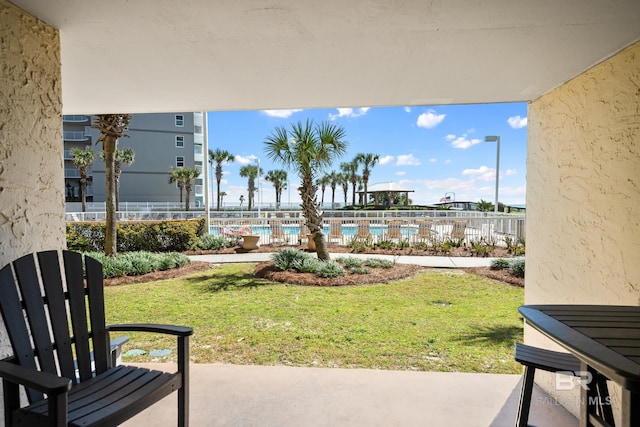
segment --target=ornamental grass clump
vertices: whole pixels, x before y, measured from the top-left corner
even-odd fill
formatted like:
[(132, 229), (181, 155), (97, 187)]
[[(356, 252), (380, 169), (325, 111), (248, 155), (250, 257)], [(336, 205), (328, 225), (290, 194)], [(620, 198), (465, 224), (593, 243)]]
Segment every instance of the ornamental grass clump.
[(364, 265), (368, 267), (375, 268), (392, 268), (394, 264), (394, 262), (390, 260), (388, 260), (377, 258), (369, 258), (364, 261)]
[(291, 248), (285, 248), (272, 255), (272, 260), (274, 267), (282, 271), (285, 271), (294, 268), (293, 263), (297, 260), (309, 258), (310, 260), (311, 256), (304, 252)]
[(190, 263), (190, 259), (186, 256), (178, 252), (166, 253), (138, 252), (130, 252), (119, 254), (114, 257), (110, 257), (101, 252), (89, 252), (84, 255), (97, 259), (102, 265), (104, 278), (110, 278), (122, 276), (130, 276), (146, 274), (155, 271), (176, 268)]

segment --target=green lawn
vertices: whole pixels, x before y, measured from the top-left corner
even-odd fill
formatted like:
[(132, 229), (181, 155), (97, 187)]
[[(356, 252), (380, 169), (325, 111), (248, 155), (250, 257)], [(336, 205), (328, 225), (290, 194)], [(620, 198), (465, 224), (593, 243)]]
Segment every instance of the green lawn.
[[(305, 287), (272, 283), (252, 277), (253, 264), (233, 264), (178, 279), (106, 288), (107, 322), (111, 323), (130, 322), (165, 323), (192, 326), (195, 331), (191, 341), (191, 355), (193, 362), (272, 365), (500, 373), (521, 373), (521, 368), (513, 359), (513, 344), (522, 339), (522, 321), (516, 310), (523, 302), (523, 289), (461, 272), (429, 271), (408, 279), (385, 284), (354, 287)], [(125, 350), (140, 349), (147, 351), (173, 347), (175, 341), (148, 334), (133, 335)], [(151, 360), (147, 355), (123, 360)]]

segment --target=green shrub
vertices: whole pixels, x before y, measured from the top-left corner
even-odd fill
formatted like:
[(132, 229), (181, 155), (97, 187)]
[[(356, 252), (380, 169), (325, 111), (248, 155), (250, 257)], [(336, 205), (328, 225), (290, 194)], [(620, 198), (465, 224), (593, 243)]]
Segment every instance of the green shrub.
[(369, 258), (364, 261), (364, 265), (365, 265), (372, 268), (392, 268), (394, 264), (394, 262), (390, 260), (381, 259), (377, 258)]
[(292, 268), (302, 273), (309, 273), (316, 274), (322, 269), (322, 265), (326, 263), (325, 262), (310, 256), (305, 257), (299, 257), (292, 261)]
[(330, 278), (339, 277), (345, 274), (345, 271), (341, 265), (337, 263), (332, 261), (324, 262), (318, 260), (319, 265), (315, 273), (317, 275), (324, 278)]
[(524, 278), (525, 276), (525, 258), (523, 257), (518, 257), (520, 258), (515, 258), (510, 261), (510, 265), (509, 270), (512, 274), (518, 277)]
[(377, 246), (382, 249), (389, 250), (393, 249), (395, 245), (392, 241), (386, 240), (381, 240), (383, 241), (378, 242)]
[(352, 274), (370, 274), (371, 271), (367, 268), (363, 266), (359, 267), (357, 267), (349, 268), (348, 271)]
[(490, 265), (490, 269), (495, 270), (509, 269), (510, 263), (507, 259), (501, 258), (497, 258), (499, 259), (492, 260)]
[(185, 255), (178, 253), (161, 253), (139, 252), (132, 252), (119, 254), (115, 257), (108, 257), (100, 252), (89, 252), (84, 255), (97, 259), (102, 265), (104, 278), (109, 278), (130, 275), (137, 275), (146, 274), (153, 271), (175, 268), (190, 263), (190, 259)]
[[(138, 222), (125, 222), (117, 224), (117, 251), (122, 252), (146, 251), (153, 252), (185, 251), (197, 248), (200, 239), (198, 234), (201, 230), (202, 221), (185, 220), (187, 221), (160, 221)], [(66, 224), (67, 249), (82, 252), (96, 251), (94, 252), (104, 251), (105, 223), (74, 223)]]
[(352, 252), (359, 253), (364, 252), (366, 249), (372, 245), (372, 241), (371, 238), (356, 237), (349, 242), (348, 247), (349, 247), (354, 251)]
[(363, 265), (363, 261), (357, 258), (353, 257), (340, 257), (336, 259), (336, 261), (344, 265), (344, 267), (350, 270), (354, 268), (358, 268), (362, 266)]
[(239, 239), (229, 239), (222, 236), (208, 234), (200, 237), (197, 245), (198, 249), (205, 250), (218, 250), (237, 245)]
[(312, 257), (308, 254), (299, 250), (291, 248), (285, 248), (272, 255), (272, 260), (274, 267), (282, 271), (285, 271), (294, 268), (294, 262), (301, 259), (306, 258), (310, 258)]

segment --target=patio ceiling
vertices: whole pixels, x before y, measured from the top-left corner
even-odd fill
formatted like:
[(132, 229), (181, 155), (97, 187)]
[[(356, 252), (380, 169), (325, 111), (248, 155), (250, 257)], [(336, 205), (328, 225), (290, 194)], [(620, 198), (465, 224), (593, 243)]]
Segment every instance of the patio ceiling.
[(233, 0), (176, 2), (172, 0), (10, 0), (60, 30), (64, 113), (140, 112), (408, 105), (529, 101), (577, 75), (640, 38), (640, 2), (636, 0), (488, 0), (472, 2), (465, 0), (327, 0), (320, 2), (292, 0)]

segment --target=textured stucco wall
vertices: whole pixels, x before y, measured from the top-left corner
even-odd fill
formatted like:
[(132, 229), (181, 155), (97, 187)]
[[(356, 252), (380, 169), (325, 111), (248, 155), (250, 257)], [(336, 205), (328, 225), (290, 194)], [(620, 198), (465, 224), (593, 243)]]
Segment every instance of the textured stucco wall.
[(0, 86), (0, 266), (17, 257), (36, 250), (61, 248), (65, 246), (64, 226), (63, 163), (62, 148), (60, 48), (58, 31), (3, 0), (0, 0), (0, 44), (2, 77)]
[[(61, 101), (60, 48), (58, 31), (24, 12), (4, 0), (0, 0), (0, 68), (2, 72), (0, 82), (0, 267), (16, 258), (30, 252), (47, 249), (59, 249), (65, 247), (64, 212)], [(7, 354), (6, 340), (0, 335), (0, 357)]]
[[(640, 43), (636, 43), (618, 54), (531, 103), (528, 116), (527, 213), (527, 272), (525, 298), (526, 304), (561, 303), (640, 305)], [(535, 345), (554, 346), (528, 327), (525, 331), (526, 341)], [(540, 381), (548, 389), (552, 388), (552, 377)]]

